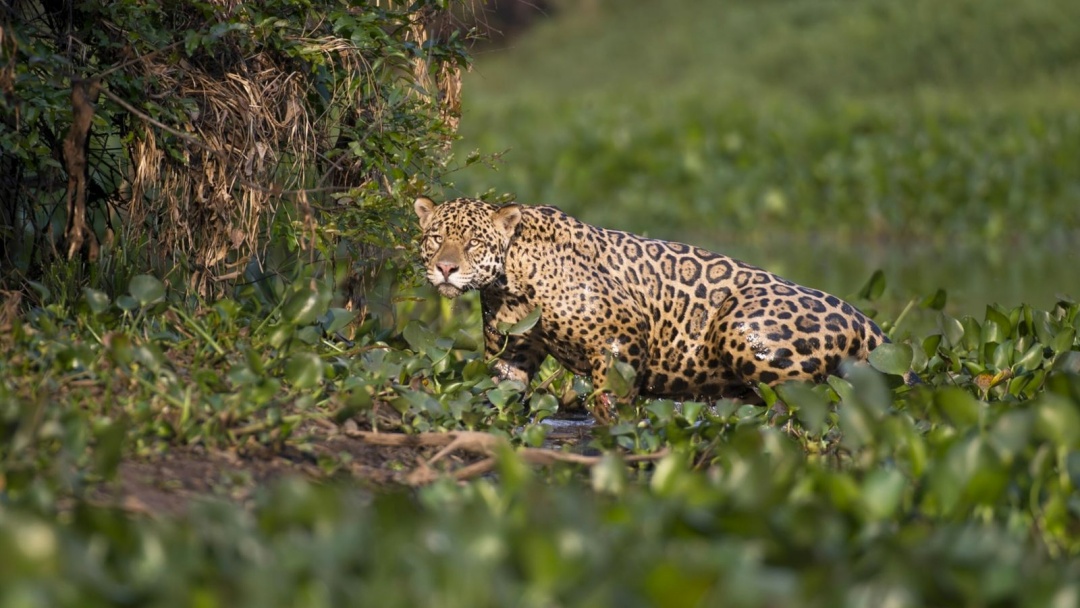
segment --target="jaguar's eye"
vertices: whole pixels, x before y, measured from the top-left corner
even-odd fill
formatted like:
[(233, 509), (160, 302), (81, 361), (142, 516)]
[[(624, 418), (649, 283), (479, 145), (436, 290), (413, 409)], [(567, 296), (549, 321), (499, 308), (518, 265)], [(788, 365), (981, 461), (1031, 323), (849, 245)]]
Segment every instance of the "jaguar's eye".
[(429, 242), (431, 244), (436, 246), (441, 244), (443, 240), (443, 236), (436, 234), (430, 234), (425, 237)]
[(482, 246), (482, 239), (473, 238), (467, 244), (468, 249), (476, 249)]

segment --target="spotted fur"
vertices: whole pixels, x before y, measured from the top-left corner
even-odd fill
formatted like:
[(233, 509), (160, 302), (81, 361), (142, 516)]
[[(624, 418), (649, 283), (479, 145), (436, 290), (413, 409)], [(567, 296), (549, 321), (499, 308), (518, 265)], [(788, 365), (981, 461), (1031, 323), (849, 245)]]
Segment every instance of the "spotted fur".
[[(548, 354), (574, 373), (591, 374), (596, 385), (603, 386), (613, 357), (629, 363), (637, 373), (637, 394), (682, 398), (747, 397), (759, 381), (772, 386), (792, 379), (822, 382), (845, 358), (866, 359), (870, 351), (887, 340), (878, 326), (853, 306), (835, 296), (794, 283), (759, 268), (701, 248), (587, 225), (551, 206), (494, 205), (471, 199), (456, 199), (436, 206), (429, 198), (419, 198), (414, 205), (423, 232), (421, 254), (427, 277), (443, 296), (454, 297), (471, 288), (481, 291), (486, 355), (500, 354), (495, 368), (502, 377), (528, 381)], [(525, 335), (504, 337), (496, 328), (500, 322), (515, 323), (540, 305), (542, 319)]]

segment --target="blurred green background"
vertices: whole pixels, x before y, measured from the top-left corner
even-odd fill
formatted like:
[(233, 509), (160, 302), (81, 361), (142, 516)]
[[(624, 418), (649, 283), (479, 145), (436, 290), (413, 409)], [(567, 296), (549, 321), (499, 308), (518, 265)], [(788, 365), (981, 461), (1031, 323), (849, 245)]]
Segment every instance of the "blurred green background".
[[(1058, 295), (1080, 296), (1080, 3), (1073, 0), (666, 0), (555, 2), (550, 15), (496, 48), (482, 49), (465, 81), (459, 159), (479, 150), (481, 159), (452, 176), (448, 196), (510, 193), (520, 202), (555, 205), (591, 223), (697, 244), (758, 264), (794, 280), (844, 295), (854, 294), (876, 268), (885, 270), (888, 288), (878, 307), (883, 318), (894, 319), (909, 301), (946, 289), (949, 314), (981, 314), (986, 304), (1052, 306)], [(917, 309), (896, 329), (899, 336), (933, 327), (935, 316)]]

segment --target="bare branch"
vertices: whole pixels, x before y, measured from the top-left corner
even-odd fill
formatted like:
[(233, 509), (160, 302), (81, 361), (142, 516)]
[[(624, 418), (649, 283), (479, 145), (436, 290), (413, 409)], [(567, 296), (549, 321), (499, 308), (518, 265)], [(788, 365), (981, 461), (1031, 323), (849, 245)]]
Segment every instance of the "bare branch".
[[(361, 431), (346, 431), (346, 435), (374, 445), (401, 447), (428, 447), (443, 446), (431, 459), (418, 461), (418, 466), (403, 478), (408, 485), (422, 485), (436, 481), (441, 475), (432, 465), (456, 450), (487, 456), (484, 460), (454, 470), (449, 474), (456, 479), (461, 480), (486, 474), (494, 468), (495, 458), (499, 451), (512, 449), (505, 437), (477, 431), (464, 431), (445, 433), (422, 433), (415, 435)], [(590, 456), (543, 448), (519, 448), (515, 453), (526, 463), (537, 466), (548, 466), (558, 463), (568, 463), (591, 467), (603, 461), (601, 456)], [(666, 448), (655, 453), (624, 455), (623, 460), (628, 463), (647, 462), (661, 459), (670, 453)]]

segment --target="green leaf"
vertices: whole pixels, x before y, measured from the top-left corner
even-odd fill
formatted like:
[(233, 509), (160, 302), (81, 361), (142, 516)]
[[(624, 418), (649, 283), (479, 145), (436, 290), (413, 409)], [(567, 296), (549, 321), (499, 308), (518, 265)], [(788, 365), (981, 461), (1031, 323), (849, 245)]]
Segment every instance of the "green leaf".
[(541, 318), (542, 310), (542, 306), (538, 306), (525, 316), (525, 317), (513, 324), (503, 322), (497, 323), (497, 330), (501, 333), (508, 335), (522, 335), (532, 329)]
[(842, 402), (846, 402), (851, 401), (854, 397), (854, 388), (852, 384), (846, 380), (838, 376), (829, 376), (826, 381), (831, 388), (836, 392)]
[(945, 308), (947, 300), (947, 294), (944, 289), (938, 288), (935, 293), (930, 296), (928, 296), (921, 302), (921, 306), (933, 310), (940, 311)]
[(852, 449), (857, 449), (872, 442), (874, 437), (872, 422), (865, 408), (857, 403), (844, 403), (838, 408), (839, 416), (839, 427), (842, 432), (842, 444)]
[(105, 422), (96, 426), (94, 434), (95, 438), (94, 456), (97, 463), (97, 472), (105, 478), (110, 480), (114, 477), (123, 454), (125, 442), (127, 438), (128, 426), (125, 418), (111, 422)]
[(433, 397), (430, 393), (410, 389), (403, 387), (394, 387), (400, 397), (390, 401), (391, 405), (401, 413), (407, 413), (411, 409), (414, 411), (436, 416), (443, 413), (443, 408), (439, 401)]
[(525, 444), (532, 447), (541, 447), (551, 429), (550, 426), (542, 424), (529, 424), (522, 430), (522, 439)]
[(926, 369), (929, 359), (922, 347), (912, 348), (913, 356), (911, 366), (911, 370), (917, 372), (922, 372)]
[(604, 383), (602, 389), (610, 392), (619, 397), (627, 397), (635, 386), (636, 372), (632, 366), (625, 362), (620, 360), (613, 360), (610, 366)]
[(436, 334), (423, 324), (416, 320), (412, 320), (407, 324), (402, 333), (411, 350), (417, 353), (424, 354), (428, 353), (436, 348)]
[(296, 335), (295, 327), (288, 323), (284, 322), (272, 325), (267, 330), (267, 341), (275, 348), (281, 348)]
[(339, 331), (354, 320), (358, 316), (358, 311), (352, 311), (341, 308), (329, 308), (323, 320), (324, 331), (328, 334), (333, 334)]
[(1035, 329), (1036, 336), (1040, 342), (1047, 345), (1051, 344), (1056, 334), (1055, 324), (1047, 311), (1039, 310), (1032, 310), (1032, 323)]
[(950, 462), (945, 462), (943, 458), (941, 463), (929, 469), (927, 490), (923, 498), (925, 502), (923, 509), (928, 512), (939, 514), (950, 514), (955, 509), (966, 481), (957, 467)]
[(1014, 361), (1014, 367), (1019, 372), (1036, 370), (1042, 365), (1044, 357), (1044, 346), (1040, 344), (1035, 344)]
[(480, 346), (475, 337), (469, 332), (463, 329), (459, 329), (454, 335), (453, 338), (452, 348), (456, 350), (473, 351), (477, 351)]
[(934, 395), (935, 402), (942, 412), (956, 428), (970, 427), (978, 422), (981, 405), (971, 394), (962, 389), (954, 387), (946, 387)]
[(650, 402), (645, 408), (648, 412), (652, 414), (657, 418), (657, 422), (662, 425), (668, 423), (673, 419), (675, 412), (675, 404), (672, 400), (666, 399), (661, 399)]
[(530, 398), (529, 403), (529, 410), (537, 422), (556, 413), (559, 406), (558, 400), (552, 395), (548, 393), (544, 393), (534, 392)]
[(913, 352), (911, 346), (907, 344), (883, 343), (873, 350), (869, 355), (869, 361), (870, 365), (881, 372), (896, 375), (903, 375), (910, 371), (913, 358)]
[[(41, 302), (48, 303), (52, 298), (51, 290), (47, 286), (40, 282), (31, 280), (27, 280), (25, 284), (36, 292)], [(31, 121), (27, 121), (28, 125)]]
[(150, 275), (135, 275), (129, 283), (128, 290), (132, 297), (134, 297), (140, 306), (145, 306), (163, 299), (165, 295), (165, 285), (158, 279)]
[(997, 451), (1000, 458), (1007, 463), (1020, 454), (1029, 444), (1034, 423), (1031, 411), (1027, 410), (1014, 410), (1004, 414), (993, 424), (988, 437), (988, 443)]
[(1068, 351), (1072, 348), (1075, 339), (1076, 331), (1071, 327), (1062, 330), (1055, 336), (1049, 345), (1054, 351), (1054, 352), (1061, 353)]
[(520, 384), (510, 381), (502, 381), (496, 388), (492, 389), (487, 392), (487, 398), (494, 406), (500, 410), (504, 409), (510, 404), (515, 402), (521, 393)]
[(986, 343), (988, 340), (982, 338), (982, 327), (978, 321), (973, 317), (969, 315), (965, 315), (961, 320), (964, 330), (964, 338), (963, 343), (966, 349), (974, 351), (980, 347), (980, 342)]
[[(702, 411), (706, 408), (706, 404), (701, 402), (684, 402), (683, 405), (682, 416), (687, 422), (692, 424), (696, 422)], [(719, 409), (719, 404), (717, 406)]]
[(131, 349), (130, 353), (133, 359), (153, 371), (157, 372), (166, 366), (168, 360), (157, 343), (153, 342), (149, 342), (137, 346)]
[(487, 364), (482, 359), (473, 359), (466, 364), (461, 373), (463, 380), (470, 382), (478, 382), (486, 380), (490, 380), (490, 372)]
[(886, 282), (884, 272), (879, 269), (874, 272), (868, 281), (858, 293), (859, 297), (865, 300), (872, 301), (878, 299), (884, 292), (886, 286)]
[(944, 336), (948, 346), (954, 348), (960, 345), (964, 335), (965, 331), (963, 324), (957, 319), (944, 314), (942, 314), (939, 322), (943, 336)]
[(85, 300), (92, 313), (96, 315), (104, 312), (108, 310), (111, 304), (110, 298), (103, 292), (86, 286), (83, 290)]
[(370, 388), (366, 386), (357, 386), (350, 389), (344, 396), (344, 404), (332, 413), (332, 418), (336, 424), (342, 424), (354, 416), (361, 411), (370, 410), (374, 402)]
[(824, 430), (824, 423), (830, 409), (830, 405), (825, 396), (804, 383), (786, 383), (777, 387), (778, 396), (790, 407), (794, 410), (794, 414), (801, 424), (812, 434), (821, 434)]
[(126, 334), (117, 332), (113, 336), (108, 346), (108, 352), (114, 363), (125, 367), (129, 365), (134, 357), (132, 349), (132, 339)]
[(859, 487), (849, 474), (842, 473), (826, 474), (823, 485), (829, 499), (837, 508), (847, 510), (849, 506), (857, 504), (860, 501), (861, 495)]
[(326, 313), (332, 294), (326, 285), (311, 279), (299, 281), (294, 285), (291, 292), (282, 307), (282, 314), (284, 321), (297, 326), (310, 324)]
[(593, 466), (591, 472), (592, 486), (595, 492), (617, 495), (623, 494), (626, 490), (628, 482), (626, 468), (621, 458), (616, 452), (605, 452), (599, 463)]
[(649, 481), (651, 489), (659, 496), (671, 496), (679, 485), (679, 482), (688, 476), (686, 458), (682, 453), (673, 451), (662, 458), (657, 464), (654, 472)]
[(185, 33), (185, 53), (189, 56), (193, 54), (195, 50), (203, 44), (204, 37), (201, 33), (194, 30), (187, 30)]
[(1011, 340), (1007, 339), (994, 347), (989, 360), (994, 369), (999, 370), (1009, 369), (1011, 363), (1011, 357), (1015, 351), (1015, 346)]
[(759, 382), (757, 388), (758, 393), (761, 397), (766, 408), (772, 408), (778, 400), (778, 396), (775, 390), (769, 385), (763, 382)]
[(311, 346), (316, 344), (321, 340), (323, 333), (321, 328), (317, 325), (308, 325), (295, 330), (294, 336), (300, 341)]
[(525, 486), (532, 477), (532, 471), (520, 456), (511, 447), (508, 443), (501, 443), (495, 448), (498, 467), (498, 475), (503, 488), (511, 493), (517, 492)]
[(1055, 372), (1064, 372), (1074, 374), (1080, 374), (1080, 351), (1068, 351), (1057, 356), (1054, 361), (1052, 368)]
[(854, 401), (864, 407), (876, 418), (890, 409), (893, 403), (892, 394), (885, 381), (885, 377), (870, 366), (861, 364), (851, 366), (847, 373), (846, 379), (853, 385), (853, 393)]
[(957, 470), (965, 480), (963, 497), (968, 501), (977, 504), (994, 504), (1008, 483), (1009, 479), (996, 453), (982, 436), (974, 435), (966, 438), (951, 448), (948, 459), (950, 466)]
[(1036, 409), (1036, 428), (1040, 434), (1053, 442), (1056, 446), (1072, 449), (1080, 448), (1080, 412), (1074, 403), (1063, 397), (1052, 394), (1046, 394)]
[(875, 520), (881, 520), (891, 518), (900, 505), (904, 490), (908, 484), (905, 476), (899, 471), (895, 469), (878, 469), (870, 472), (863, 482), (861, 492), (861, 501), (870, 519)]
[(987, 305), (985, 319), (987, 324), (993, 324), (997, 326), (996, 336), (998, 336), (998, 341), (1008, 338), (1011, 334), (1013, 329), (1011, 321), (1009, 317), (993, 306)]
[(324, 365), (319, 356), (311, 352), (298, 352), (291, 355), (285, 363), (285, 379), (297, 389), (307, 389), (316, 387), (322, 382), (324, 374)]

